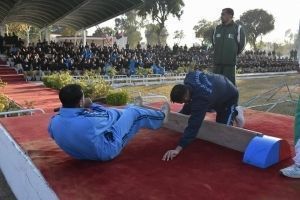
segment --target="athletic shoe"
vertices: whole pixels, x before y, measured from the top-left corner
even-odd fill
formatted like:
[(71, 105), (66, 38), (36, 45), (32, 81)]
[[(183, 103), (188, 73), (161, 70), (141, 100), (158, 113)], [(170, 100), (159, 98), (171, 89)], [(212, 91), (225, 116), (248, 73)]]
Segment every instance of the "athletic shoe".
[(166, 102), (162, 105), (161, 110), (164, 114), (165, 116), (163, 123), (166, 123), (168, 120), (168, 116), (170, 112), (170, 104), (167, 102)]
[(244, 111), (244, 110), (241, 106), (238, 106), (237, 105), (236, 110), (238, 113), (236, 117), (235, 118), (236, 123), (237, 127), (243, 128), (245, 124)]
[(137, 96), (139, 97), (136, 97), (134, 101), (134, 105), (139, 106), (141, 107), (143, 104), (143, 100), (141, 96)]
[(295, 165), (292, 165), (286, 168), (280, 170), (281, 173), (285, 176), (292, 178), (300, 178), (300, 166), (293, 164)]

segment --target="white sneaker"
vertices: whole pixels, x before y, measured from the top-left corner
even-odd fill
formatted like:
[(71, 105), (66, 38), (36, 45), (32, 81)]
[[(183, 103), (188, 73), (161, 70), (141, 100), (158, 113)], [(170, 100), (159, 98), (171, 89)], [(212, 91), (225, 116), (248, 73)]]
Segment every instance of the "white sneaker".
[(163, 123), (166, 123), (168, 120), (168, 116), (170, 112), (170, 104), (167, 102), (166, 102), (162, 105), (161, 110), (164, 114), (165, 116)]
[(300, 166), (293, 164), (295, 165), (292, 165), (286, 168), (280, 170), (281, 173), (285, 176), (292, 178), (300, 178)]
[(244, 112), (244, 108), (240, 106), (238, 106), (237, 105), (236, 110), (238, 113), (235, 119), (237, 127), (243, 128), (245, 124)]
[(141, 96), (137, 96), (139, 97), (136, 97), (134, 101), (134, 105), (139, 106), (141, 107), (143, 104), (143, 100)]

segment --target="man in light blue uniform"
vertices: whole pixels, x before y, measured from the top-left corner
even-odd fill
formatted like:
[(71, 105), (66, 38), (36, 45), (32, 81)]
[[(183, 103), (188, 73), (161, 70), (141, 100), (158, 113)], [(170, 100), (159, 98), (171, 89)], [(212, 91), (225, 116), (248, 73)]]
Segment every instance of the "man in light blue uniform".
[[(59, 97), (62, 104), (58, 114), (51, 119), (48, 129), (50, 136), (55, 140), (59, 147), (71, 156), (77, 159), (94, 160), (100, 160), (105, 161), (110, 160), (118, 156), (127, 143), (133, 138), (140, 128), (156, 129), (160, 128), (169, 109), (168, 104), (165, 104), (161, 111), (142, 108), (135, 106), (128, 107), (122, 110), (110, 108), (106, 108), (100, 105), (89, 102), (89, 103), (84, 99), (84, 95), (80, 86), (75, 84), (71, 84), (62, 88), (59, 93)], [(83, 104), (89, 108), (83, 108)]]

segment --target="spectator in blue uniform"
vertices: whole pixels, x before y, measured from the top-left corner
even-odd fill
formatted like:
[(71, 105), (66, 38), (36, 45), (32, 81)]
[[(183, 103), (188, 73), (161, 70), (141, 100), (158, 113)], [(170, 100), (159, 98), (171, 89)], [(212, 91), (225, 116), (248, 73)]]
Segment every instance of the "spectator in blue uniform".
[(91, 50), (90, 50), (89, 46), (86, 46), (84, 50), (83, 49), (83, 54), (82, 54), (84, 59), (87, 60), (91, 58), (92, 58), (93, 55)]
[(135, 75), (136, 73), (137, 62), (135, 57), (133, 56), (132, 56), (129, 62), (129, 75)]
[(161, 66), (161, 62), (158, 60), (151, 66), (153, 74), (157, 74), (164, 75), (165, 71), (165, 69)]

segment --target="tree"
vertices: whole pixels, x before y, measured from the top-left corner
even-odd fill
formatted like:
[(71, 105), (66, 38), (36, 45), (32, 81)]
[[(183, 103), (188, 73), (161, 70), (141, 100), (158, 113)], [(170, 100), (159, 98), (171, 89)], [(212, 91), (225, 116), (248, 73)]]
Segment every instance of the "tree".
[[(141, 6), (137, 14), (145, 18), (148, 16), (146, 15), (151, 15), (152, 19), (152, 21), (157, 23), (158, 24), (157, 35), (162, 37), (163, 31), (165, 28), (165, 23), (170, 15), (171, 15), (180, 19), (180, 18), (183, 13), (182, 7), (183, 8), (185, 4), (184, 4), (183, 0), (145, 0), (143, 6)], [(161, 40), (160, 42), (161, 37), (158, 37), (158, 44), (161, 44)]]
[(285, 43), (287, 43), (292, 44), (294, 40), (295, 35), (296, 36), (292, 31), (293, 30), (289, 29), (285, 31)]
[(19, 36), (22, 37), (26, 36), (28, 31), (30, 30), (31, 26), (32, 25), (21, 23), (9, 23), (11, 24), (6, 24), (6, 28), (8, 33), (14, 33)]
[(116, 18), (115, 21), (115, 25), (114, 29), (116, 33), (120, 33), (119, 32), (123, 33), (125, 30), (125, 25), (126, 21), (124, 20), (127, 20), (123, 17), (119, 18)]
[(294, 45), (297, 50), (298, 48), (298, 56), (300, 52), (300, 25), (299, 23), (299, 28), (298, 32), (295, 36), (294, 39), (295, 39), (294, 41)]
[(214, 30), (218, 23), (218, 21), (210, 22), (212, 21), (208, 21), (205, 19), (203, 19), (199, 21), (197, 25), (195, 25), (193, 29), (195, 32), (196, 37), (201, 39), (202, 41), (203, 42), (207, 44), (211, 44), (212, 40), (212, 37)]
[(159, 44), (164, 45), (166, 44), (166, 40), (167, 40), (168, 33), (166, 29), (163, 29), (162, 34), (161, 32), (160, 38), (157, 33), (159, 28), (159, 25), (155, 24), (148, 24), (147, 26), (146, 24), (145, 36), (148, 44), (152, 46)]
[(114, 30), (112, 28), (108, 27), (101, 27), (103, 28), (98, 27), (97, 28), (93, 34), (92, 36), (97, 37), (104, 37), (113, 36)]
[(76, 30), (70, 27), (57, 25), (53, 25), (49, 27), (49, 29), (52, 34), (56, 34), (64, 36), (75, 36), (76, 32)]
[(258, 49), (261, 49), (262, 50), (266, 48), (267, 47), (267, 43), (263, 42), (262, 38), (261, 38), (257, 45), (256, 45)]
[(141, 33), (139, 30), (140, 28), (144, 26), (142, 20), (139, 19), (137, 13), (137, 11), (133, 10), (132, 11), (125, 13), (125, 16), (118, 18), (115, 19), (115, 25), (114, 30), (118, 33), (120, 34), (121, 33), (128, 38), (127, 39), (127, 40), (131, 48), (133, 48), (142, 40)]
[(136, 47), (138, 43), (142, 40), (141, 32), (137, 30), (135, 29), (137, 28), (132, 27), (130, 28), (126, 31), (127, 39), (127, 40), (129, 44), (130, 48), (132, 48)]
[(11, 24), (6, 24), (6, 28), (8, 33), (14, 33), (20, 38), (24, 40), (25, 39), (27, 40), (27, 44), (29, 44), (30, 41), (32, 41), (36, 42), (39, 37), (39, 35), (40, 29), (34, 26), (28, 25), (30, 24), (20, 23), (9, 23)]
[(241, 22), (245, 30), (246, 35), (247, 39), (252, 47), (256, 50), (256, 41), (259, 36), (264, 35), (268, 33), (274, 29), (274, 26), (275, 20), (272, 14), (267, 13), (265, 10), (261, 9), (255, 9), (253, 10), (249, 10), (242, 14), (239, 21)]
[(70, 27), (63, 27), (61, 35), (65, 37), (68, 36), (75, 36), (76, 32), (76, 30)]
[(176, 39), (179, 41), (176, 43), (180, 44), (181, 40), (185, 37), (184, 34), (183, 30), (176, 30), (174, 33), (174, 38), (172, 39)]

